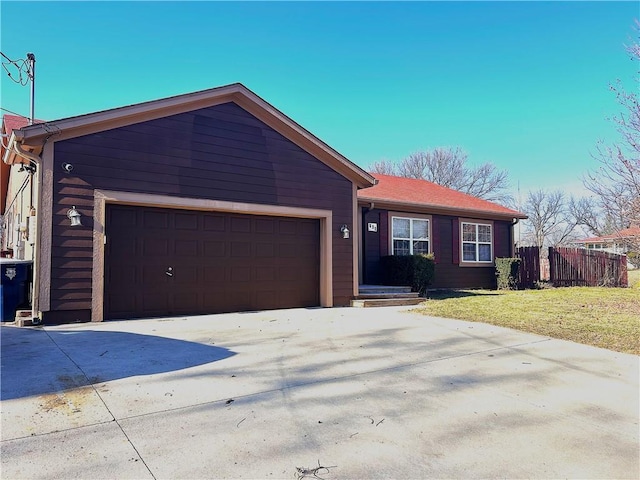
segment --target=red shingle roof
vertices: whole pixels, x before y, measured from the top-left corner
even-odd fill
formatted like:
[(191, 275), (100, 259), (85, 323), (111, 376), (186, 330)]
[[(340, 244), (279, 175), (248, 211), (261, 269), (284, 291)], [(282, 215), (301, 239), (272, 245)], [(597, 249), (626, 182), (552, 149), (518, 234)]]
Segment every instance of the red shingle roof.
[[(27, 126), (29, 122), (28, 118), (10, 114), (4, 114), (3, 117), (4, 131), (7, 135), (11, 135), (12, 131)], [(45, 121), (36, 119), (33, 124), (43, 123)]]
[(4, 129), (6, 134), (10, 135), (14, 129), (18, 129), (28, 125), (28, 119), (15, 115), (5, 114), (3, 117)]
[(377, 174), (371, 174), (379, 181), (375, 186), (359, 190), (358, 199), (367, 201), (396, 204), (400, 207), (404, 206), (411, 207), (457, 210), (461, 212), (478, 213), (503, 217), (520, 218), (527, 218), (521, 213), (489, 201), (485, 200), (424, 180)]
[(632, 228), (625, 229), (615, 232), (611, 234), (598, 237), (592, 237), (574, 242), (577, 243), (607, 243), (616, 240), (625, 238), (640, 237), (640, 227), (630, 227)]

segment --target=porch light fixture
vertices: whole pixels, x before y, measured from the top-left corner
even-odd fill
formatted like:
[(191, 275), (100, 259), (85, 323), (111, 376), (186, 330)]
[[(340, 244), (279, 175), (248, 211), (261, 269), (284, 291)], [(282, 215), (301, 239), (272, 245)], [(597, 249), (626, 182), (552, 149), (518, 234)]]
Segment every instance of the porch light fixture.
[(342, 233), (342, 238), (347, 239), (351, 238), (350, 237), (350, 232), (346, 224), (343, 224), (340, 229), (341, 235)]
[(81, 215), (77, 210), (75, 206), (71, 206), (73, 207), (67, 211), (67, 216), (70, 220), (70, 223), (72, 227), (78, 226), (82, 226), (81, 219)]

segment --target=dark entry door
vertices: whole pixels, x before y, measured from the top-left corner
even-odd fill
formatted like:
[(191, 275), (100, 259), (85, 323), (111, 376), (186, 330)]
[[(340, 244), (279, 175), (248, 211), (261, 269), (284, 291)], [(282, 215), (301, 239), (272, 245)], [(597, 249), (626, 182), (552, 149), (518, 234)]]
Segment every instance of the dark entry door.
[(104, 298), (105, 319), (150, 317), (312, 306), (319, 306), (320, 229), (318, 220), (297, 218), (263, 216), (118, 205), (108, 205), (106, 215), (105, 277)]

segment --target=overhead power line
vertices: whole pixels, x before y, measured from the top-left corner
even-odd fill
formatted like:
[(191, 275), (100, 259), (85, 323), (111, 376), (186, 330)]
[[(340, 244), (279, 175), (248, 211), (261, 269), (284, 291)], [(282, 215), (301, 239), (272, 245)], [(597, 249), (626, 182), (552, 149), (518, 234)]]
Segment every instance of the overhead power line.
[(4, 111), (17, 116), (27, 119), (29, 119), (29, 117), (13, 111), (5, 108), (4, 107), (0, 107), (0, 110)]
[(35, 118), (34, 114), (35, 106), (35, 63), (36, 61), (34, 53), (27, 53), (25, 59), (13, 60), (0, 51), (0, 54), (4, 60), (2, 62), (2, 66), (11, 80), (23, 86), (25, 86), (30, 83), (30, 109), (29, 124), (33, 124)]
[(33, 70), (31, 66), (31, 62), (29, 58), (23, 59), (13, 60), (0, 51), (0, 55), (3, 57), (2, 66), (11, 80), (23, 86), (27, 85), (29, 81), (33, 79)]

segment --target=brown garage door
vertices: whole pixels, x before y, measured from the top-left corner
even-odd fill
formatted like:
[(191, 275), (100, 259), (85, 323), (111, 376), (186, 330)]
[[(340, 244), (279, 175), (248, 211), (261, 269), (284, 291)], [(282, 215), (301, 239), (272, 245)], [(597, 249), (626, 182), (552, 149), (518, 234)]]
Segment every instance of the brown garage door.
[(319, 220), (195, 211), (131, 206), (107, 205), (106, 224), (104, 314), (105, 319), (132, 318), (315, 306), (319, 305)]

